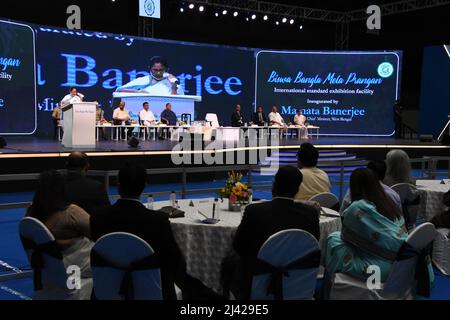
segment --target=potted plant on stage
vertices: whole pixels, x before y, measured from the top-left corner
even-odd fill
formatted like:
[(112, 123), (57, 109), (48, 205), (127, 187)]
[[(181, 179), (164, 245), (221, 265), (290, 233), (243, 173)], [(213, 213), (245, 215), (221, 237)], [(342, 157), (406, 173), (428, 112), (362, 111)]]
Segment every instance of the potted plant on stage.
[(233, 171), (228, 173), (228, 175), (225, 186), (219, 192), (220, 197), (229, 199), (229, 211), (240, 211), (242, 206), (248, 203), (251, 196), (251, 190), (249, 186), (241, 181), (243, 176), (241, 173), (236, 173)]

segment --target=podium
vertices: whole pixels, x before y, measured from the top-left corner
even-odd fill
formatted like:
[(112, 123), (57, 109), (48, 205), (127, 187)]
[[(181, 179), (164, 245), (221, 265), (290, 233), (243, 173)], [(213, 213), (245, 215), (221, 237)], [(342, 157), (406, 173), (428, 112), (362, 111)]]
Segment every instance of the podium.
[(67, 148), (95, 148), (96, 144), (95, 134), (96, 118), (96, 103), (90, 102), (83, 102), (79, 103), (74, 103), (62, 107), (64, 124), (64, 133), (62, 141), (62, 145)]
[(148, 102), (150, 106), (150, 110), (154, 113), (156, 120), (160, 120), (160, 114), (165, 108), (166, 103), (172, 103), (172, 109), (179, 118), (183, 114), (191, 114), (193, 120), (195, 117), (195, 102), (199, 102), (202, 100), (202, 96), (182, 95), (152, 95), (147, 93), (123, 92), (113, 92), (113, 108), (117, 107), (119, 100), (124, 101), (126, 105), (125, 107), (130, 113), (130, 117), (135, 120), (139, 120), (137, 118), (144, 102)]

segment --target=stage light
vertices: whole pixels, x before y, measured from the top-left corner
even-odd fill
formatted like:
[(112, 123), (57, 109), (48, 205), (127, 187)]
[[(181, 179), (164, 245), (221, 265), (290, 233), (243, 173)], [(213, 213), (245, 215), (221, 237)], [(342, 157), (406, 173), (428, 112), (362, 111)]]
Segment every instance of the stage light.
[(291, 25), (294, 24), (294, 19), (291, 19), (290, 22)]
[(252, 20), (255, 20), (256, 19), (256, 15), (254, 13), (251, 17)]
[(287, 18), (283, 18), (282, 21), (282, 23), (286, 23), (287, 22)]
[(199, 9), (200, 12), (203, 12), (204, 10), (204, 6), (200, 6)]
[(264, 15), (263, 20), (266, 21), (268, 20), (268, 16), (266, 15)]
[(228, 14), (227, 13), (227, 10), (223, 10), (222, 13), (224, 15)]
[(219, 15), (218, 11), (217, 13), (216, 11), (215, 16), (218, 17)]
[(184, 8), (180, 8), (180, 12), (184, 12)]
[(246, 17), (246, 21), (249, 21), (249, 17)]
[(303, 25), (300, 25), (299, 28), (301, 31), (303, 29)]
[(189, 9), (194, 9), (195, 5), (191, 3), (190, 5), (189, 3)]
[(279, 25), (279, 21), (276, 21), (276, 25)]
[(233, 14), (234, 17), (237, 17), (238, 16), (238, 12), (236, 10)]

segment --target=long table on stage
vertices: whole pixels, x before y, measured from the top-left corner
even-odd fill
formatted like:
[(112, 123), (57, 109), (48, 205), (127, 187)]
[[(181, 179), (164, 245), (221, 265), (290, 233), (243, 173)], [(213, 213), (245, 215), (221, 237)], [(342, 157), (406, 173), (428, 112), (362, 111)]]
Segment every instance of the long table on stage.
[[(113, 125), (111, 124), (105, 125), (100, 124), (96, 126), (96, 140), (99, 141), (99, 131), (105, 129), (110, 129), (110, 139), (116, 141), (127, 140), (126, 135), (123, 138), (121, 134), (121, 129), (133, 128), (138, 130), (138, 137), (144, 140), (156, 140), (159, 130), (167, 139), (170, 133), (178, 132), (178, 135), (183, 132), (204, 134), (207, 138), (204, 140), (210, 140), (215, 131), (215, 136), (219, 136), (224, 140), (231, 140), (235, 141), (239, 140), (240, 133), (250, 130), (254, 130), (257, 132), (260, 139), (266, 138), (270, 138), (276, 134), (281, 138), (289, 138), (293, 139), (296, 132), (296, 136), (300, 141), (301, 137), (300, 131), (305, 128), (309, 137), (318, 139), (320, 134), (320, 127), (316, 126), (308, 126), (304, 127), (296, 126), (276, 127), (278, 126), (258, 126), (236, 127), (221, 127), (199, 126), (188, 125), (168, 126), (166, 125), (162, 126), (158, 125), (150, 126), (134, 124), (130, 125)], [(61, 142), (62, 136), (63, 125), (59, 124), (58, 138)]]

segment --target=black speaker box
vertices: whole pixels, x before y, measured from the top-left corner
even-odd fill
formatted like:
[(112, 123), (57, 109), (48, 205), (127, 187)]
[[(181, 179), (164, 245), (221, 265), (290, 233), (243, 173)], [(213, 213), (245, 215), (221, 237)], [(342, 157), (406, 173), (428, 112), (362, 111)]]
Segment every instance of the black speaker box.
[(139, 140), (135, 137), (134, 136), (132, 137), (128, 140), (128, 145), (133, 148), (137, 148), (139, 145)]
[(7, 147), (7, 143), (5, 138), (0, 136), (0, 149), (5, 147), (6, 145)]
[(420, 142), (432, 142), (433, 140), (433, 135), (427, 134), (423, 134), (419, 136), (419, 138)]

